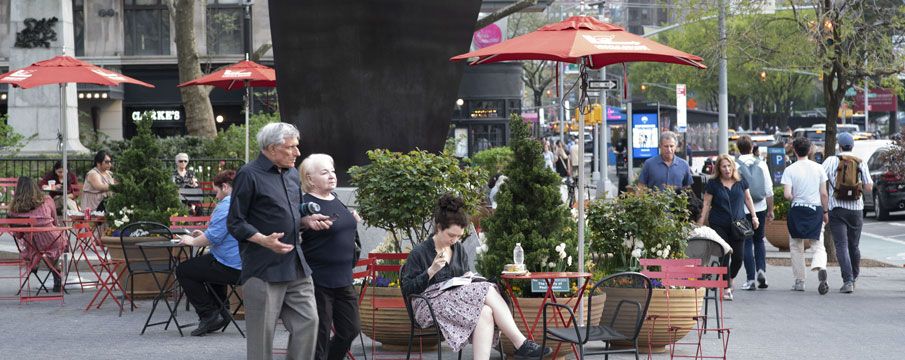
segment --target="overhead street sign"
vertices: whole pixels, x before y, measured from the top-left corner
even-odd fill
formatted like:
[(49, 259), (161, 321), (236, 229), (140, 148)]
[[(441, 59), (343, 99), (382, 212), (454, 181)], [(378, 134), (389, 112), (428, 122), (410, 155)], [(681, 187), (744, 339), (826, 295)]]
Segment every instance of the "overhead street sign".
[(589, 80), (588, 90), (601, 90), (605, 91), (616, 90), (619, 88), (619, 81), (615, 80)]

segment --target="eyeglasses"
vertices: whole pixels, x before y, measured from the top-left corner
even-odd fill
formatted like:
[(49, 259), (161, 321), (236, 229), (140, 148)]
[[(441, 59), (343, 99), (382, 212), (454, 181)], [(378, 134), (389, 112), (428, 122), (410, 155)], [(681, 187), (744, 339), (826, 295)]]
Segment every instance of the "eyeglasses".
[(189, 161), (187, 160), (177, 160), (178, 163), (186, 163)]
[(107, 164), (111, 164), (114, 162), (111, 160), (104, 160), (103, 163)]

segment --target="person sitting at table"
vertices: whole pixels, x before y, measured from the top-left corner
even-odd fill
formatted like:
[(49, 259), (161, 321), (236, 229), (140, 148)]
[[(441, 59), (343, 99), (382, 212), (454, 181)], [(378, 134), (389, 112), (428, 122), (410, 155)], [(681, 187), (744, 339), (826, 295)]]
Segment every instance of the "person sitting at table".
[(197, 188), (199, 184), (194, 171), (186, 168), (189, 161), (189, 156), (185, 153), (180, 153), (175, 156), (176, 168), (173, 172), (173, 182), (180, 188)]
[[(226, 296), (226, 284), (234, 284), (238, 283), (242, 268), (237, 241), (227, 230), (226, 221), (231, 201), (232, 183), (236, 173), (232, 170), (225, 170), (216, 175), (212, 180), (218, 202), (212, 214), (206, 231), (195, 230), (191, 235), (179, 235), (179, 243), (195, 246), (210, 246), (210, 250), (207, 254), (192, 258), (178, 265), (175, 271), (176, 276), (189, 302), (193, 305), (200, 320), (197, 328), (191, 332), (191, 336), (201, 336), (228, 326), (229, 322), (228, 305), (229, 301)], [(204, 285), (210, 285), (217, 297), (226, 303), (226, 307), (220, 307)]]
[[(42, 189), (49, 186), (50, 180), (55, 182), (48, 194), (54, 199), (58, 215), (62, 215), (62, 204), (63, 168), (62, 161), (56, 161), (52, 169), (44, 174), (39, 183)], [(67, 177), (67, 208), (76, 212), (81, 211), (75, 199), (78, 198), (80, 187), (75, 173), (70, 170)]]
[(81, 203), (81, 209), (86, 210), (101, 211), (105, 210), (104, 202), (110, 193), (110, 186), (116, 184), (111, 171), (112, 165), (112, 156), (107, 152), (103, 150), (97, 152), (94, 158), (95, 167), (88, 171), (85, 177), (85, 183), (82, 190)]
[[(9, 217), (32, 218), (36, 221), (35, 227), (51, 227), (57, 225), (57, 214), (53, 199), (44, 193), (33, 179), (24, 176), (18, 178), (14, 196), (9, 206)], [(40, 265), (40, 261), (35, 261), (37, 257), (46, 256), (51, 263), (56, 264), (67, 245), (60, 231), (34, 233), (24, 237), (31, 241), (19, 240), (23, 258), (31, 264)], [(58, 271), (51, 271), (53, 278), (53, 292), (61, 292), (61, 280)], [(37, 266), (29, 271), (37, 273)]]
[[(473, 345), (473, 359), (488, 359), (495, 335), (494, 324), (498, 326), (505, 336), (514, 344), (519, 345), (515, 354), (516, 359), (536, 359), (553, 352), (549, 347), (542, 347), (522, 334), (517, 327), (509, 308), (492, 282), (473, 282), (469, 284), (440, 291), (442, 282), (465, 274), (469, 267), (468, 256), (460, 242), (468, 222), (463, 199), (446, 193), (439, 200), (434, 213), (435, 233), (415, 247), (410, 253), (401, 271), (401, 284), (403, 296), (407, 297), (412, 294), (421, 294), (428, 299), (436, 317), (439, 328), (450, 347), (458, 352), (470, 339)], [(415, 320), (423, 327), (434, 326), (428, 305), (423, 300), (415, 299), (412, 304)]]

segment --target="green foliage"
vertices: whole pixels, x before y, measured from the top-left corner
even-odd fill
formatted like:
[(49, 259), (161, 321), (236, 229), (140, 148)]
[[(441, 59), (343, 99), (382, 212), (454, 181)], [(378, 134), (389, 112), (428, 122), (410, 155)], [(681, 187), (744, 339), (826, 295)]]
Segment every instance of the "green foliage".
[(614, 199), (602, 199), (592, 202), (588, 212), (588, 220), (589, 256), (597, 268), (607, 274), (627, 270), (638, 270), (638, 258), (683, 258), (688, 234), (692, 226), (688, 219), (688, 195), (684, 193), (676, 194), (671, 191), (650, 190), (642, 187), (632, 192), (626, 192)]
[[(205, 142), (202, 151), (197, 155), (210, 158), (235, 158), (244, 159), (245, 149), (245, 126), (244, 125), (232, 125), (225, 130), (218, 132), (217, 137), (211, 140)], [(249, 119), (249, 161), (258, 157), (259, 149), (255, 136), (261, 128), (270, 123), (280, 122), (280, 117), (279, 113), (260, 113), (251, 115)]]
[(484, 150), (474, 154), (472, 158), (473, 163), (483, 169), (487, 173), (491, 175), (502, 174), (512, 161), (513, 157), (513, 152), (511, 148), (505, 146), (501, 147), (496, 147)]
[(774, 220), (785, 220), (790, 206), (790, 201), (784, 197), (784, 186), (775, 186), (773, 190), (774, 192), (773, 196), (774, 210)]
[(0, 149), (6, 152), (17, 152), (24, 145), (23, 140), (25, 140), (24, 136), (16, 132), (8, 123), (8, 114), (0, 115)]
[(448, 152), (436, 154), (418, 150), (407, 153), (393, 152), (384, 149), (368, 150), (369, 165), (351, 167), (349, 171), (352, 185), (357, 186), (358, 211), (368, 225), (387, 230), (393, 237), (395, 253), (403, 250), (401, 237), (409, 240), (412, 247), (427, 238), (432, 232), (432, 216), (438, 200), (443, 194), (450, 193), (462, 196), (470, 213), (474, 214), (483, 198), (483, 187), (487, 180), (486, 174), (478, 167), (460, 167), (458, 159)]
[(544, 166), (541, 144), (531, 137), (529, 128), (518, 115), (513, 115), (510, 120), (512, 160), (504, 171), (508, 178), (496, 196), (497, 207), (492, 215), (481, 222), (486, 239), (476, 263), (477, 270), (486, 276), (495, 276), (501, 273), (505, 264), (512, 263), (513, 250), (516, 243), (520, 243), (525, 253), (525, 263), (529, 271), (546, 271), (551, 269), (550, 265), (574, 271), (576, 263), (568, 266), (560, 266), (566, 261), (555, 248), (564, 242), (566, 257), (577, 255), (577, 239), (575, 235), (575, 221), (571, 218), (569, 210), (562, 202), (560, 192), (560, 178)]
[(151, 118), (146, 115), (137, 124), (138, 136), (132, 137), (130, 147), (121, 153), (117, 160), (115, 176), (117, 183), (111, 187), (113, 195), (107, 199), (106, 207), (111, 223), (124, 212), (132, 211), (131, 221), (153, 221), (167, 224), (171, 215), (180, 211), (183, 206), (179, 201), (177, 188), (171, 179), (171, 173), (169, 169), (160, 159), (163, 155), (157, 140), (151, 130)]

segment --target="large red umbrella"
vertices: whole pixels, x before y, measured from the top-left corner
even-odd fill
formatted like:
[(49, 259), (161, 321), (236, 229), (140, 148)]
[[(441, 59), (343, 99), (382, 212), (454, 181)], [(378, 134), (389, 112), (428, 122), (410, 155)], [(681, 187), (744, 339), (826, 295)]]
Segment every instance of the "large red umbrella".
[(618, 26), (606, 23), (589, 16), (573, 16), (561, 22), (544, 26), (533, 32), (484, 48), (452, 57), (451, 60), (462, 60), (472, 58), (477, 58), (471, 65), (503, 61), (522, 60), (546, 60), (573, 63), (579, 63), (583, 61), (586, 66), (596, 69), (611, 64), (640, 61), (672, 63), (705, 68), (700, 57), (683, 52), (631, 33)]
[(227, 90), (246, 89), (245, 117), (245, 162), (249, 162), (249, 131), (248, 127), (249, 117), (249, 104), (251, 100), (250, 88), (255, 87), (276, 87), (276, 78), (274, 69), (248, 60), (244, 60), (204, 76), (178, 85), (178, 87), (202, 85), (206, 85), (213, 86)]
[[(61, 105), (60, 118), (63, 139), (62, 148), (62, 161), (64, 174), (68, 174), (67, 155), (67, 141), (68, 137), (64, 114), (66, 106), (66, 98), (64, 92), (65, 85), (69, 83), (87, 83), (108, 86), (115, 86), (125, 83), (129, 83), (153, 88), (153, 85), (126, 76), (68, 56), (63, 55), (35, 63), (27, 67), (19, 69), (0, 75), (0, 83), (5, 83), (25, 89), (37, 86), (55, 84), (59, 84)], [(62, 188), (64, 200), (67, 196), (68, 177), (64, 175)], [(68, 213), (67, 202), (63, 200), (63, 211), (65, 217)]]
[[(599, 68), (612, 64), (641, 61), (671, 63), (706, 68), (702, 58), (680, 51), (628, 32), (623, 28), (586, 16), (573, 16), (561, 22), (544, 26), (533, 32), (484, 48), (452, 57), (452, 61), (476, 58), (471, 65), (503, 61), (526, 60), (546, 60), (579, 64), (581, 85), (579, 89), (579, 105), (583, 110), (587, 103), (587, 67)], [(579, 270), (584, 268), (584, 166), (579, 166), (578, 200)], [(584, 142), (584, 115), (588, 111), (579, 111), (579, 141)], [(580, 160), (584, 158), (584, 148), (583, 144), (578, 148)], [(629, 118), (631, 118), (631, 110), (629, 106)]]

